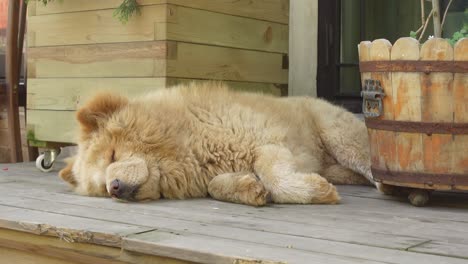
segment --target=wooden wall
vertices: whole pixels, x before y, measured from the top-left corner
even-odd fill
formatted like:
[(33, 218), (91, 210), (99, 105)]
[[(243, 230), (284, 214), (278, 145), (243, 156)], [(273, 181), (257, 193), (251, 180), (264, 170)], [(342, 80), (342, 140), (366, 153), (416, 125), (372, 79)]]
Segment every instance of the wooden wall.
[(217, 79), (227, 81), (233, 88), (250, 91), (257, 91), (287, 96), (288, 72), (287, 68), (289, 8), (289, 0), (259, 0), (255, 1), (201, 0), (192, 1), (176, 0), (141, 0), (141, 15), (134, 16), (124, 25), (113, 16), (113, 11), (123, 0), (76, 0), (72, 1), (56, 1), (44, 6), (39, 3), (31, 2), (29, 9), (28, 32), (28, 129), (33, 131), (37, 140), (56, 142), (74, 142), (74, 111), (99, 88), (132, 95), (191, 80)]

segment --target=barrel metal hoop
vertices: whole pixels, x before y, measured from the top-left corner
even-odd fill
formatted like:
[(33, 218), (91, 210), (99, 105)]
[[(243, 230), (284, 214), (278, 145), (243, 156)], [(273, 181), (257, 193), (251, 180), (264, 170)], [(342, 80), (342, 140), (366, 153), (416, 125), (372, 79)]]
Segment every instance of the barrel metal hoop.
[(429, 135), (436, 134), (464, 134), (468, 135), (468, 123), (446, 123), (424, 122), (401, 121), (387, 120), (376, 119), (370, 118), (366, 118), (365, 121), (366, 127), (372, 129), (390, 131), (398, 132), (415, 133), (420, 133)]
[(389, 181), (403, 183), (423, 184), (427, 186), (439, 185), (460, 186), (468, 186), (468, 174), (454, 174), (424, 173), (416, 172), (396, 171), (392, 171), (379, 169), (372, 167), (371, 169), (373, 176), (376, 181)]
[(422, 61), (402, 60), (397, 61), (363, 61), (359, 63), (360, 72), (422, 72), (428, 74), (432, 72), (439, 72), (462, 73), (468, 73), (468, 61)]

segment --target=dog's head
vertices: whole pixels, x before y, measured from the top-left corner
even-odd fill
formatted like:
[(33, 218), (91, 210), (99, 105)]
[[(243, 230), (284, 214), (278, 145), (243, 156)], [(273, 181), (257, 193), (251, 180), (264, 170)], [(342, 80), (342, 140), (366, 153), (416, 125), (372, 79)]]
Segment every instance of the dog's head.
[(71, 185), (75, 191), (83, 195), (100, 196), (109, 196), (123, 200), (152, 200), (159, 199), (161, 195), (160, 187), (161, 170), (165, 168), (160, 167), (162, 156), (166, 157), (172, 153), (171, 145), (164, 141), (163, 132), (158, 130), (158, 125), (149, 115), (150, 111), (147, 107), (132, 103), (124, 97), (107, 93), (96, 96), (77, 112), (77, 117), (80, 127), (80, 138), (78, 144), (78, 152), (76, 156), (68, 160), (68, 165), (60, 173), (60, 177)]

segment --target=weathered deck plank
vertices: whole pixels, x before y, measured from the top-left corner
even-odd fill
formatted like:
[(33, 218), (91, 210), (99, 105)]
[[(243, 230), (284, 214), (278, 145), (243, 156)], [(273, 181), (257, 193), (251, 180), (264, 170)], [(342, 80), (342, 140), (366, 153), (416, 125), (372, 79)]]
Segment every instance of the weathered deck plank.
[(231, 263), (235, 261), (284, 261), (291, 263), (466, 263), (468, 248), (468, 214), (466, 203), (468, 196), (464, 194), (438, 195), (430, 208), (414, 208), (402, 199), (380, 195), (373, 188), (357, 186), (338, 186), (343, 199), (342, 204), (333, 206), (303, 205), (273, 205), (261, 208), (257, 208), (221, 202), (210, 199), (197, 199), (186, 201), (173, 201), (165, 200), (149, 203), (118, 203), (110, 199), (79, 196), (71, 192), (66, 185), (58, 179), (56, 172), (45, 174), (36, 170), (32, 165), (0, 164), (0, 227), (34, 233), (67, 238), (66, 234), (82, 234), (77, 236), (67, 236), (80, 242), (108, 245), (143, 254), (153, 254), (169, 258), (208, 263)]
[(127, 235), (151, 230), (151, 228), (143, 227), (135, 225), (106, 221), (101, 221), (90, 218), (77, 217), (64, 214), (51, 213), (41, 210), (31, 210), (24, 207), (10, 206), (0, 205), (0, 228), (14, 230), (41, 235), (54, 236), (63, 239), (68, 242), (79, 242), (92, 243), (109, 246), (119, 247), (121, 242), (122, 237)]
[[(241, 235), (243, 230), (248, 230), (251, 234), (239, 239), (256, 239), (265, 232), (273, 234), (281, 234), (328, 240), (388, 248), (405, 249), (424, 242), (429, 239), (408, 236), (387, 234), (342, 228), (338, 224), (329, 229), (320, 224), (295, 222), (296, 217), (282, 220), (255, 218), (257, 208), (252, 208), (250, 215), (221, 214), (217, 213), (218, 209), (198, 207), (188, 208), (182, 210), (175, 207), (165, 207), (166, 201), (148, 207), (137, 204), (115, 203), (107, 199), (97, 199), (76, 196), (67, 198), (62, 195), (36, 192), (29, 190), (26, 192), (18, 191), (11, 197), (0, 196), (0, 204), (25, 208), (34, 208), (41, 211), (87, 217), (111, 221), (118, 218), (123, 223), (133, 223), (143, 226), (151, 226), (157, 228), (164, 228), (182, 231), (187, 230), (192, 231), (199, 230), (210, 235), (228, 237), (232, 234)], [(4, 193), (9, 189), (15, 189), (11, 183), (6, 186), (0, 188), (0, 193)], [(56, 201), (71, 200), (68, 204)], [(169, 203), (175, 205), (178, 201), (169, 201)], [(269, 236), (266, 240), (272, 240)], [(192, 200), (198, 202), (202, 200)]]
[[(210, 236), (187, 234), (170, 235), (166, 232), (154, 231), (124, 239), (124, 248), (140, 252), (151, 254), (163, 254), (173, 258), (178, 255), (183, 258), (193, 259), (195, 256), (197, 262), (211, 264), (220, 264), (237, 263), (237, 256), (242, 255), (253, 260), (259, 258), (265, 261), (261, 263), (296, 263), (308, 263), (312, 264), (329, 263), (384, 263), (384, 262), (326, 254), (318, 252), (304, 251), (286, 247), (282, 248), (269, 245), (222, 238), (214, 238)], [(214, 259), (208, 252), (217, 252), (218, 256)], [(220, 259), (219, 255), (223, 256)]]

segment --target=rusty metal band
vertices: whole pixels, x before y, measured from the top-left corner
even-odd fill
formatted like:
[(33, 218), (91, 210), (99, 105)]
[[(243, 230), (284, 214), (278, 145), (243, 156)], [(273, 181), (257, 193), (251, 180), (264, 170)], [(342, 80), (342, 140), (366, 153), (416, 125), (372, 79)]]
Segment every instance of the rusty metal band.
[(429, 186), (438, 185), (461, 186), (468, 186), (468, 174), (439, 174), (408, 172), (400, 172), (384, 170), (379, 169), (372, 167), (371, 169), (374, 179), (378, 181), (384, 180), (396, 182), (403, 183), (423, 184)]
[(366, 118), (365, 121), (366, 127), (372, 129), (390, 131), (398, 132), (415, 133), (421, 133), (430, 135), (433, 134), (453, 134), (455, 135), (460, 134), (464, 134), (468, 135), (468, 123), (444, 123), (422, 122), (401, 121), (385, 120), (370, 118)]
[(408, 61), (402, 60), (400, 61), (364, 61), (359, 63), (360, 72), (423, 72), (425, 73), (438, 72), (464, 73), (468, 72), (468, 61)]

